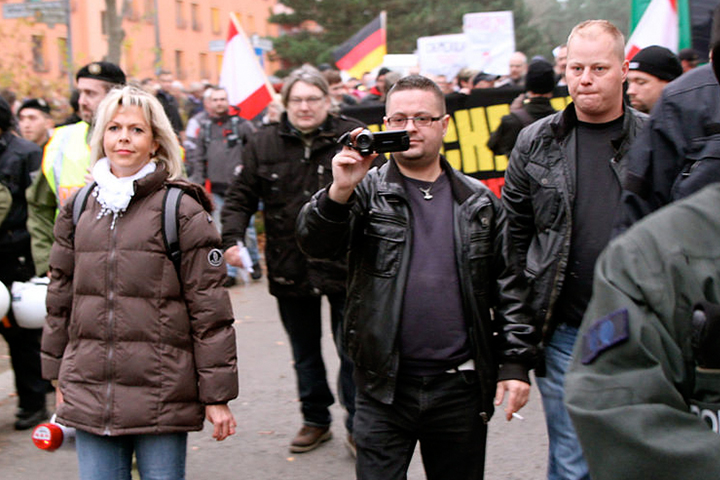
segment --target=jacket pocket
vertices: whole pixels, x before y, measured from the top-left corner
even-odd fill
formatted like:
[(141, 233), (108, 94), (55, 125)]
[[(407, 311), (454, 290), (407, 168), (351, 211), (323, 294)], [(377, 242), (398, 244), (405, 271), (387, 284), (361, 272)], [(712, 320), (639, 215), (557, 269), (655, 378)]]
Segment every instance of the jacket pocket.
[(364, 227), (363, 238), (360, 255), (362, 269), (372, 275), (382, 277), (392, 277), (397, 274), (403, 249), (406, 239), (407, 222), (405, 218), (395, 215), (371, 211), (367, 222)]
[(293, 183), (288, 176), (289, 165), (282, 163), (280, 164), (264, 164), (258, 166), (257, 174), (260, 179), (263, 198), (263, 202), (268, 205), (274, 206), (286, 204), (288, 197), (288, 182)]
[(533, 208), (535, 225), (538, 232), (544, 231), (552, 227), (556, 222), (561, 205), (562, 197), (560, 192), (557, 187), (555, 175), (550, 169), (535, 163), (531, 162), (526, 165), (526, 172), (528, 173), (530, 181), (530, 198)]

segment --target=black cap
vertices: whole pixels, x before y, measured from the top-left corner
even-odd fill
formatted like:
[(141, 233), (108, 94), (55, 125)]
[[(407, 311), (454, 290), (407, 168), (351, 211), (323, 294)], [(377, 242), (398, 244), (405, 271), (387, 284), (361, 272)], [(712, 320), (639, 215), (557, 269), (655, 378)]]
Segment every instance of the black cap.
[(632, 59), (629, 63), (629, 69), (632, 70), (645, 72), (662, 80), (671, 81), (680, 76), (683, 72), (682, 67), (678, 58), (673, 52), (664, 47), (654, 45), (640, 50)]
[(0, 96), (0, 130), (5, 131), (9, 130), (12, 125), (12, 112), (10, 106), (5, 99)]
[(50, 114), (51, 108), (49, 104), (45, 100), (41, 98), (32, 98), (34, 99), (29, 99), (23, 102), (16, 112), (19, 117), (21, 111), (26, 108), (38, 110), (43, 112), (46, 114)]
[(477, 73), (473, 79), (473, 86), (477, 85), (480, 81), (493, 81), (493, 82), (499, 78), (498, 75), (496, 75), (480, 71), (482, 72)]
[(556, 80), (553, 65), (544, 60), (535, 60), (530, 63), (525, 79), (525, 86), (526, 90), (537, 94), (544, 94), (552, 92), (555, 86)]
[(683, 61), (699, 61), (699, 54), (694, 49), (690, 48), (686, 48), (679, 51), (678, 56), (679, 60)]
[(100, 80), (119, 85), (124, 85), (126, 82), (126, 76), (120, 67), (112, 63), (101, 61), (99, 62), (93, 62), (85, 66), (78, 71), (76, 76), (76, 80), (83, 78), (90, 78)]

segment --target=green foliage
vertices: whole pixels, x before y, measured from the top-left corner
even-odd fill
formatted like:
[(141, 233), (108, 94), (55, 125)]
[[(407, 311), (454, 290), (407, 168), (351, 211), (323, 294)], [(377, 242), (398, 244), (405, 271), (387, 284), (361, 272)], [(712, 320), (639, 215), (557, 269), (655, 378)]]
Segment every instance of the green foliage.
[[(512, 10), (514, 14), (517, 44), (517, 48), (530, 54), (543, 53), (539, 43), (541, 36), (530, 23), (531, 13), (522, 0), (457, 0), (450, 2), (431, 0), (283, 0), (284, 4), (293, 9), (295, 13), (271, 16), (270, 21), (281, 25), (294, 31), (274, 40), (276, 57), (282, 60), (290, 69), (304, 63), (319, 64), (324, 62), (333, 63), (332, 51), (377, 16), (384, 9), (387, 13), (387, 40), (389, 53), (414, 53), (419, 37), (462, 32), (462, 15), (473, 12)], [(316, 22), (321, 28), (319, 32), (311, 33), (299, 28), (311, 21)]]
[(541, 36), (540, 42), (545, 45), (556, 46), (565, 43), (570, 32), (574, 26), (586, 20), (597, 19), (604, 19), (610, 21), (622, 31), (627, 40), (631, 6), (631, 2), (624, 0), (605, 0), (601, 1), (587, 0), (568, 0), (561, 2), (554, 0), (534, 0), (535, 8), (538, 12), (533, 22)]

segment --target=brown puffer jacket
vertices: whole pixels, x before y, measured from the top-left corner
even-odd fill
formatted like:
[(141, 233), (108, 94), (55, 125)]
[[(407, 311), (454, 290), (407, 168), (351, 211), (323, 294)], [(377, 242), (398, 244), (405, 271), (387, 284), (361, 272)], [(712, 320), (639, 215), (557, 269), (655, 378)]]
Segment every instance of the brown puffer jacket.
[(126, 211), (111, 230), (112, 214), (97, 218), (101, 208), (91, 194), (75, 230), (72, 219), (72, 200), (65, 205), (55, 224), (55, 241), (50, 256), (51, 281), (47, 298), (48, 315), (42, 341), (42, 375), (48, 379), (57, 379), (65, 400), (58, 410), (58, 420), (63, 424), (101, 435), (141, 434), (201, 430), (204, 418), (204, 405), (226, 403), (238, 395), (238, 379), (232, 309), (227, 292), (222, 287), (226, 266), (219, 254), (220, 238), (208, 212), (210, 203), (201, 190), (183, 182), (187, 194), (182, 197), (178, 215), (181, 256), (180, 280), (163, 244), (161, 214), (168, 179), (165, 169), (159, 166), (155, 172), (135, 182), (136, 191)]

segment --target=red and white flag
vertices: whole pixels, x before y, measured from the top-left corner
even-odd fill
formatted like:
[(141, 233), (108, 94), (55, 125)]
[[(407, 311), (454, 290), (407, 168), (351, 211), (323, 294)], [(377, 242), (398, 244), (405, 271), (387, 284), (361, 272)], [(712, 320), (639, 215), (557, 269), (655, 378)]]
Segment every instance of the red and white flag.
[(649, 46), (656, 45), (665, 47), (677, 53), (680, 48), (685, 48), (687, 42), (685, 29), (690, 33), (687, 18), (687, 0), (633, 0), (632, 7), (631, 34), (626, 46), (625, 53), (627, 59), (632, 59), (637, 52)]
[(239, 116), (249, 120), (258, 115), (272, 100), (272, 88), (269, 84), (253, 48), (239, 23), (235, 13), (230, 13), (230, 21), (228, 35), (224, 52), (219, 84), (227, 90), (229, 103), (236, 106), (240, 109)]

